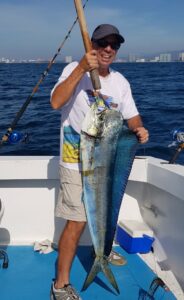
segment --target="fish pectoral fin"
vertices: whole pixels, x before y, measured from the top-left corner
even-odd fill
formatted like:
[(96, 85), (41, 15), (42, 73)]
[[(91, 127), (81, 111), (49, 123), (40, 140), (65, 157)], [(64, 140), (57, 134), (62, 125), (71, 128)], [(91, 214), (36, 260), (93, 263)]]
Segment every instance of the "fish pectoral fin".
[(84, 283), (82, 290), (86, 290), (88, 287), (92, 282), (98, 273), (101, 271), (103, 272), (113, 287), (117, 292), (119, 294), (120, 292), (114, 276), (108, 264), (107, 258), (105, 257), (98, 257), (98, 255), (95, 259), (94, 263)]

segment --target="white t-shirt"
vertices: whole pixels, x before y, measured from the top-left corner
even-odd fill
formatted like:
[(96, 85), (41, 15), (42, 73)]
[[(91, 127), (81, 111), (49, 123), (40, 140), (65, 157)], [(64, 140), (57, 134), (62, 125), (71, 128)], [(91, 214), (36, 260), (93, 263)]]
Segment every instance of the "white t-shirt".
[[(90, 94), (93, 89), (89, 73), (86, 73), (75, 89), (73, 94), (70, 99), (61, 109), (61, 120), (60, 143), (60, 164), (67, 168), (76, 170), (80, 169), (80, 157), (79, 153), (80, 145), (80, 133), (83, 121), (86, 114), (90, 108), (91, 100)], [(139, 114), (132, 96), (130, 86), (128, 82), (123, 75), (116, 71), (110, 68), (110, 74), (104, 78), (100, 76), (101, 88), (100, 93), (107, 98), (111, 98), (111, 108), (121, 112), (124, 119), (126, 120), (131, 118)], [(78, 64), (77, 62), (73, 62), (66, 66), (63, 71), (57, 83), (54, 87), (51, 93), (52, 94), (57, 85), (63, 81), (68, 77)]]

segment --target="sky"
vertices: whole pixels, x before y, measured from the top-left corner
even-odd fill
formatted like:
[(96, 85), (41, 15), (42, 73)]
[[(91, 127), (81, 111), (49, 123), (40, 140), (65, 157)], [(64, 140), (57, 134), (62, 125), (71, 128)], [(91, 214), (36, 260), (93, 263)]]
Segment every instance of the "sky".
[[(184, 19), (183, 15), (184, 9), (184, 0), (89, 0), (86, 7), (85, 12), (86, 20), (89, 33), (91, 35), (95, 27), (102, 23), (109, 23), (117, 26), (121, 34), (125, 37), (125, 42), (119, 50), (118, 56), (122, 57), (131, 53), (139, 55), (145, 54), (160, 53), (176, 50), (184, 50)], [(20, 59), (49, 59), (53, 57), (75, 19), (76, 15), (74, 0), (0, 0), (0, 57)], [(65, 55), (70, 55), (77, 60), (84, 54), (84, 48), (78, 24), (76, 24), (71, 36), (66, 42), (61, 52), (59, 59), (64, 59)]]

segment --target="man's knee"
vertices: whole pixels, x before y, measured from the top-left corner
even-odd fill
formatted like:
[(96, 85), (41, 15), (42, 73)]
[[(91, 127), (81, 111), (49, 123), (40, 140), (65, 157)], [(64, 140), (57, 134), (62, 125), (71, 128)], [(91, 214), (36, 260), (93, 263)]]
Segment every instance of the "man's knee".
[(67, 226), (70, 231), (71, 232), (75, 232), (76, 234), (79, 233), (80, 235), (81, 231), (82, 233), (86, 225), (86, 222), (84, 221), (76, 221), (68, 220), (67, 222)]

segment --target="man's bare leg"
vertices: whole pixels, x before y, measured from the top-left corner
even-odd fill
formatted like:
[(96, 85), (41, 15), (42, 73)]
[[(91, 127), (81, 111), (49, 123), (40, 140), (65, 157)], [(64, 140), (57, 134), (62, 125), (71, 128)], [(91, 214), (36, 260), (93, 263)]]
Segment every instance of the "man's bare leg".
[(74, 257), (75, 256), (79, 240), (84, 230), (86, 223), (87, 222), (80, 222), (68, 220), (61, 235), (59, 242), (58, 253), (58, 269), (57, 278), (55, 284), (55, 288), (61, 288), (65, 286), (63, 285), (69, 284), (70, 280), (70, 271)]

